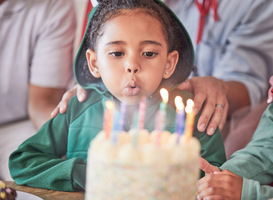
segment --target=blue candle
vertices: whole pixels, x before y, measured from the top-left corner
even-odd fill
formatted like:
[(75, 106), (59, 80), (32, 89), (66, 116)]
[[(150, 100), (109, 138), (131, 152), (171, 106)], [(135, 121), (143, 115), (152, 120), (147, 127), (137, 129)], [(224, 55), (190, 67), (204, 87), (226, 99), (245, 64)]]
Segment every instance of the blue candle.
[(114, 144), (117, 144), (117, 141), (119, 129), (119, 123), (120, 115), (118, 111), (116, 109), (114, 112), (114, 120), (112, 134), (113, 132), (112, 136), (112, 140)]
[(160, 104), (160, 108), (158, 116), (156, 123), (156, 126), (159, 131), (163, 131), (165, 128), (165, 121), (167, 106), (167, 104), (169, 96), (168, 91), (166, 89), (162, 88), (160, 91), (161, 96), (162, 98), (162, 102)]
[(178, 135), (178, 141), (177, 141), (179, 144), (179, 139), (182, 134), (183, 134), (185, 126), (185, 116), (184, 105), (181, 97), (180, 96), (176, 96), (175, 99), (175, 104), (177, 109), (176, 110), (176, 131), (175, 131)]

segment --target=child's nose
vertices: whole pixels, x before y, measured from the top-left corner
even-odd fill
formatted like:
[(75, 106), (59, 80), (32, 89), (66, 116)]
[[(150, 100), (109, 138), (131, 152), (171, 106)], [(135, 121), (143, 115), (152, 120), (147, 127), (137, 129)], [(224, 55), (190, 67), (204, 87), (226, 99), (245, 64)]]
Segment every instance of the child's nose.
[(127, 63), (126, 72), (130, 74), (136, 74), (140, 72), (140, 67), (138, 62), (136, 61), (129, 60), (131, 61)]
[(139, 68), (132, 66), (131, 66), (127, 68), (127, 72), (130, 73), (135, 74), (139, 72)]

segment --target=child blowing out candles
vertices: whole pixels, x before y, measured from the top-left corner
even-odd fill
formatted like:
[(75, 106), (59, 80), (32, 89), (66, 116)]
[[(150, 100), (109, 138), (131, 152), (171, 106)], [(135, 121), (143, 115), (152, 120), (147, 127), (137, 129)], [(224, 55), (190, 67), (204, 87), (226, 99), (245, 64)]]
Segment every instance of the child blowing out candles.
[[(119, 111), (121, 101), (127, 104), (125, 113), (124, 130), (130, 130), (132, 123), (132, 119), (144, 95), (147, 104), (144, 124), (144, 128), (151, 132), (154, 128), (156, 111), (160, 108), (161, 98), (158, 90), (164, 86), (171, 94), (175, 92), (173, 88), (186, 79), (192, 70), (194, 57), (191, 41), (185, 29), (181, 23), (165, 4), (157, 0), (100, 0), (98, 6), (93, 9), (89, 16), (88, 27), (76, 58), (74, 66), (75, 78), (80, 85), (88, 90), (88, 99), (83, 103), (79, 103), (75, 97), (70, 100), (67, 112), (48, 121), (35, 135), (24, 142), (16, 151), (11, 154), (9, 164), (11, 175), (17, 184), (63, 191), (85, 190), (86, 164), (87, 153), (90, 142), (103, 128), (103, 115), (105, 108), (105, 102), (109, 100), (114, 101)], [(219, 166), (225, 161), (225, 155), (223, 143), (219, 131), (211, 137), (204, 133), (197, 132), (195, 123), (193, 136), (198, 138), (201, 144), (201, 156), (213, 164)], [(171, 132), (175, 131), (175, 108), (167, 103), (165, 129)], [(184, 98), (184, 93), (176, 90), (180, 95)], [(169, 102), (174, 102), (170, 97)]]

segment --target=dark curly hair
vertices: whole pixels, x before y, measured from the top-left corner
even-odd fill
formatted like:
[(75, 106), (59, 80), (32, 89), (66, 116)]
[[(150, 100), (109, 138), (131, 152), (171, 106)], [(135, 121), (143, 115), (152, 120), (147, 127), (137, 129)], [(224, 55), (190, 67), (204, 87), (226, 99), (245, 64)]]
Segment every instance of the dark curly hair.
[[(87, 28), (86, 41), (83, 45), (86, 45), (82, 48), (87, 49), (91, 49), (95, 51), (96, 49), (98, 39), (103, 35), (103, 28), (109, 19), (124, 14), (124, 9), (129, 10), (139, 9), (144, 12), (156, 18), (162, 25), (164, 34), (168, 44), (168, 51), (170, 52), (174, 50), (177, 50), (179, 54), (179, 59), (176, 70), (170, 78), (166, 80), (164, 79), (162, 80), (161, 87), (165, 87), (169, 89), (174, 87), (185, 80), (193, 69), (193, 54), (191, 40), (190, 42), (186, 31), (179, 21), (168, 7), (162, 5), (163, 3), (158, 0), (98, 0), (98, 6)], [(81, 82), (84, 82), (85, 85), (93, 84), (97, 82), (101, 82), (101, 79), (94, 79), (88, 69), (87, 61), (85, 60), (84, 67), (83, 65), (84, 70), (81, 70)]]

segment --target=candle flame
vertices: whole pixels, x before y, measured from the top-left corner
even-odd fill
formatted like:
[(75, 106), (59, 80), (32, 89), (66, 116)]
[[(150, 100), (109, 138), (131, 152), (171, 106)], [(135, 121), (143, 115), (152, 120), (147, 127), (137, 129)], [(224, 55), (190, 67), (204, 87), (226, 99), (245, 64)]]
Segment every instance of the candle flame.
[(178, 96), (176, 96), (175, 99), (175, 104), (178, 111), (182, 111), (184, 109), (184, 105), (182, 99), (182, 97)]
[(115, 106), (114, 104), (115, 103), (109, 100), (108, 99), (105, 103), (106, 108), (109, 110), (113, 110)]
[(187, 105), (185, 109), (185, 110), (187, 114), (192, 112), (194, 104), (193, 100), (192, 99), (188, 99), (187, 101)]
[(160, 91), (161, 96), (164, 103), (167, 103), (168, 101), (169, 96), (168, 91), (164, 88), (163, 87)]

